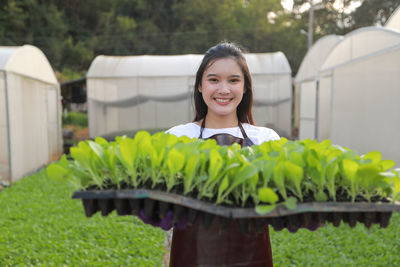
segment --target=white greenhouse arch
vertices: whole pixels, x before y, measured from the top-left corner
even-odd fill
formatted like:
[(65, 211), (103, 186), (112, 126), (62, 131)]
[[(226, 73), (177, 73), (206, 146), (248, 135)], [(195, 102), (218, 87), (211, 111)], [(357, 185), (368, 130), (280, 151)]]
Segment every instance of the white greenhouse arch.
[(400, 97), (400, 32), (382, 27), (366, 27), (354, 31), (344, 36), (343, 40), (336, 44), (323, 63), (315, 80), (318, 81), (316, 97), (308, 99), (311, 105), (315, 104), (316, 108), (314, 129), (316, 129), (316, 139), (321, 140), (329, 138), (335, 143), (355, 149), (361, 153), (365, 153), (372, 150), (378, 150), (382, 152), (384, 157), (400, 162), (400, 140), (398, 136), (400, 129), (400, 106), (397, 102)]
[(389, 18), (385, 24), (385, 27), (393, 29), (400, 31), (400, 5), (392, 14)]
[[(88, 70), (87, 79), (89, 115), (89, 135), (92, 137), (130, 130), (149, 129), (166, 129), (175, 125), (191, 121), (194, 116), (192, 100), (192, 92), (195, 80), (195, 75), (204, 55), (191, 55), (157, 56), (97, 56)], [(271, 53), (245, 54), (253, 80), (254, 96), (254, 107), (253, 112), (257, 125), (268, 126), (275, 129), (283, 135), (289, 136), (291, 132), (291, 70), (287, 60), (282, 52)]]
[(295, 90), (294, 104), (295, 112), (295, 127), (299, 129), (299, 139), (311, 138), (312, 140), (316, 135), (316, 129), (315, 124), (317, 113), (316, 109), (317, 107), (315, 102), (317, 90), (318, 80), (317, 78), (322, 65), (333, 49), (343, 38), (342, 36), (333, 35), (329, 35), (319, 39), (309, 50), (305, 56), (301, 64), (298, 72), (294, 80)]
[(36, 170), (58, 157), (62, 153), (60, 89), (53, 70), (46, 57), (39, 48), (29, 45), (17, 47), (0, 47), (0, 180), (11, 183)]

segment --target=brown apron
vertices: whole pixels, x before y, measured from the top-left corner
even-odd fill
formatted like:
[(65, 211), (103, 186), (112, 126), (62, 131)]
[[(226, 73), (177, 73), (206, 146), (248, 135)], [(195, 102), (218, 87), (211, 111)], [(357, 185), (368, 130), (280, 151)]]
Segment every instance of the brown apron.
[[(183, 229), (174, 228), (171, 250), (170, 261), (170, 267), (188, 267), (197, 266), (202, 267), (239, 266), (266, 267), (273, 266), (271, 247), (269, 236), (268, 226), (264, 226), (264, 232), (256, 232), (255, 227), (249, 227), (248, 233), (241, 232), (236, 220), (232, 220), (227, 229), (222, 226), (219, 218), (215, 217), (209, 227), (205, 228), (204, 224), (198, 220), (193, 226), (187, 226)], [(239, 143), (242, 147), (254, 145), (248, 137), (240, 123), (239, 124), (240, 129), (244, 138), (238, 138), (229, 134), (218, 134), (208, 137), (216, 140), (219, 145), (230, 145), (235, 142)], [(202, 135), (205, 125), (205, 118), (202, 123), (199, 138), (203, 139)]]

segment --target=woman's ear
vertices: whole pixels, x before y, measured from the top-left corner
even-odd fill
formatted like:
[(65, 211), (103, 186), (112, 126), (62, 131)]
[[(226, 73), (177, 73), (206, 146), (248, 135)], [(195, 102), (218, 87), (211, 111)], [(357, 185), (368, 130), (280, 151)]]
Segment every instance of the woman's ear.
[(202, 93), (202, 89), (200, 84), (198, 88), (199, 93)]

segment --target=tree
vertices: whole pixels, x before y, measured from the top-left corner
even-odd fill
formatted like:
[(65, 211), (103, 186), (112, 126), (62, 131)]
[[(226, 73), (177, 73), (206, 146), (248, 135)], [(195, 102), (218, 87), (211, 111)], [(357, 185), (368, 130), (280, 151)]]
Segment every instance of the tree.
[(383, 26), (389, 18), (394, 11), (400, 6), (400, 0), (363, 0), (361, 5), (351, 14), (353, 26), (353, 29), (364, 27), (366, 26), (379, 25)]
[[(208, 48), (223, 40), (234, 41), (244, 46), (250, 52), (268, 52), (281, 51), (285, 53), (295, 75), (307, 49), (307, 38), (299, 32), (307, 29), (309, 13), (304, 7), (311, 0), (294, 0), (293, 12), (284, 11), (280, 0), (106, 0), (5, 0), (0, 3), (0, 45), (22, 45), (28, 43), (35, 45), (44, 51), (53, 67), (69, 76), (83, 75), (96, 55), (102, 54), (119, 55), (204, 53)], [(314, 40), (329, 34), (343, 35), (359, 27), (384, 24), (390, 15), (400, 3), (398, 0), (356, 0), (362, 1), (360, 6), (351, 13), (348, 9), (355, 0), (321, 0), (314, 14)]]

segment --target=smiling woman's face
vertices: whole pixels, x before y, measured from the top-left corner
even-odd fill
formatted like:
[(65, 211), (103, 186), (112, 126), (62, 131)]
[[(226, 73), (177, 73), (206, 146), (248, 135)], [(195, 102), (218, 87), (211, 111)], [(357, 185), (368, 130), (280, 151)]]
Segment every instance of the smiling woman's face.
[(211, 118), (216, 118), (220, 119), (223, 118), (230, 121), (235, 124), (237, 124), (237, 119), (236, 110), (242, 99), (244, 91), (244, 77), (240, 67), (234, 59), (230, 58), (223, 58), (215, 61), (204, 72), (199, 90), (202, 94), (202, 96), (208, 108), (207, 117), (207, 122)]

